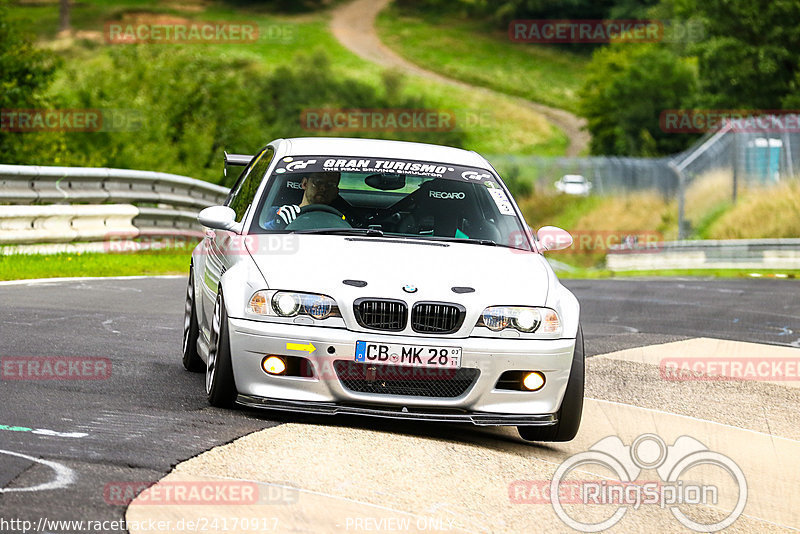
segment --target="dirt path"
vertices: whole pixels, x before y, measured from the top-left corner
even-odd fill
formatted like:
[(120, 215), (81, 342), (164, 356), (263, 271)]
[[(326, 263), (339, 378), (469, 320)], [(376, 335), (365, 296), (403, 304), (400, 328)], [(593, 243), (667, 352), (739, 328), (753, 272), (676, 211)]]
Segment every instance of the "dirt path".
[(569, 139), (566, 156), (576, 156), (586, 151), (591, 136), (581, 128), (585, 125), (585, 120), (563, 110), (547, 106), (485, 88), (474, 86), (439, 74), (416, 65), (403, 58), (380, 41), (374, 26), (375, 19), (379, 12), (389, 4), (391, 0), (355, 0), (334, 9), (331, 24), (331, 29), (335, 37), (347, 48), (362, 58), (388, 68), (394, 68), (409, 74), (420, 76), (437, 82), (509, 99), (542, 115), (563, 131)]

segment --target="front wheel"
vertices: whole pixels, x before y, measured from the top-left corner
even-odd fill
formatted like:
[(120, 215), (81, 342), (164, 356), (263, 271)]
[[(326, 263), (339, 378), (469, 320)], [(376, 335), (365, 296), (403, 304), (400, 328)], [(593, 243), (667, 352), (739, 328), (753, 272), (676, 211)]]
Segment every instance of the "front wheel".
[(557, 442), (564, 442), (572, 440), (577, 433), (581, 422), (584, 395), (585, 369), (584, 343), (582, 329), (579, 324), (568, 384), (557, 416), (558, 422), (554, 425), (546, 427), (530, 426), (521, 426), (517, 427), (519, 435), (526, 441)]
[(232, 367), (228, 329), (228, 321), (221, 290), (217, 297), (213, 315), (210, 344), (206, 372), (206, 390), (209, 402), (213, 407), (229, 408), (233, 407), (238, 394), (235, 384)]

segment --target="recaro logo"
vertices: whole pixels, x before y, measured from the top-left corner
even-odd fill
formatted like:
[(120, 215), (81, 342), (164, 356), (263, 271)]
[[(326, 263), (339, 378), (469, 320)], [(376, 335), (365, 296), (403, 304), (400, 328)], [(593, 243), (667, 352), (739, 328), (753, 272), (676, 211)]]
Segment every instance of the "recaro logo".
[(445, 199), (465, 199), (465, 192), (448, 192), (434, 191), (430, 191), (428, 195), (432, 198)]

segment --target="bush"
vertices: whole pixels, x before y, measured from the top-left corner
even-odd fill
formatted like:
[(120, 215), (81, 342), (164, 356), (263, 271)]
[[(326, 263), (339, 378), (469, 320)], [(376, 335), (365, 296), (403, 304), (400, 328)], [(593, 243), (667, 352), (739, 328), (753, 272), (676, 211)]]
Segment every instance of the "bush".
[[(133, 118), (119, 128), (104, 128), (99, 132), (75, 132), (67, 134), (59, 154), (60, 164), (102, 166), (165, 171), (217, 182), (222, 181), (222, 152), (253, 153), (275, 138), (326, 134), (303, 129), (299, 118), (305, 108), (425, 108), (422, 98), (404, 95), (401, 79), (386, 76), (382, 88), (335, 73), (325, 54), (298, 57), (291, 67), (281, 67), (266, 73), (257, 64), (250, 61), (206, 54), (193, 47), (117, 46), (94, 59), (70, 67), (62, 73), (53, 88), (54, 96), (63, 108), (99, 108), (122, 117)], [(367, 136), (430, 142), (463, 146), (464, 133), (457, 129), (449, 132), (365, 132)], [(56, 161), (38, 161), (42, 164), (52, 164)]]
[(588, 120), (588, 128), (592, 135), (591, 150), (592, 154), (646, 156), (654, 156), (670, 154), (684, 150), (693, 140), (694, 136), (678, 135), (662, 131), (659, 123), (661, 112), (670, 109), (680, 109), (686, 96), (693, 94), (696, 83), (694, 72), (688, 64), (668, 49), (657, 45), (643, 45), (626, 44), (598, 49), (587, 69), (587, 76), (580, 92), (579, 111)]
[[(0, 0), (0, 110), (36, 109), (49, 106), (44, 93), (52, 79), (59, 62), (52, 53), (34, 47), (32, 36), (25, 34), (9, 19), (5, 0)], [(4, 128), (0, 128), (0, 161), (4, 163), (26, 163), (38, 153), (34, 146), (41, 144), (51, 148), (58, 145), (60, 136), (35, 133), (21, 133), (8, 131)]]

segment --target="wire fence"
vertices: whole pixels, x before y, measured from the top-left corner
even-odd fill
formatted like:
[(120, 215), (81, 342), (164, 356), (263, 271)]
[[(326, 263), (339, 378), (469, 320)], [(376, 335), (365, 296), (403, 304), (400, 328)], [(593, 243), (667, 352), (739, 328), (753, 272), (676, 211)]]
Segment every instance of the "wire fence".
[[(555, 193), (560, 192), (563, 187), (565, 176), (580, 176), (584, 178), (587, 185), (583, 190), (586, 194), (615, 195), (643, 191), (656, 191), (669, 198), (674, 197), (677, 193), (679, 184), (678, 175), (669, 167), (670, 158), (594, 157), (553, 157), (499, 155), (487, 157), (505, 179), (512, 184), (519, 182), (532, 183), (535, 191), (540, 194)], [(582, 194), (581, 189), (576, 186), (577, 194)]]
[[(723, 122), (718, 130), (706, 134), (687, 150), (669, 157), (655, 158), (611, 157), (579, 157), (575, 158), (497, 155), (488, 158), (512, 187), (521, 185), (533, 189), (534, 194), (554, 194), (560, 192), (578, 195), (619, 195), (643, 192), (659, 193), (666, 201), (677, 201), (679, 226), (678, 235), (683, 240), (712, 212), (723, 205), (737, 202), (743, 191), (776, 186), (800, 179), (800, 115), (786, 114), (777, 116), (762, 116), (747, 122), (746, 128), (735, 122)], [(572, 182), (571, 188), (564, 182)]]

